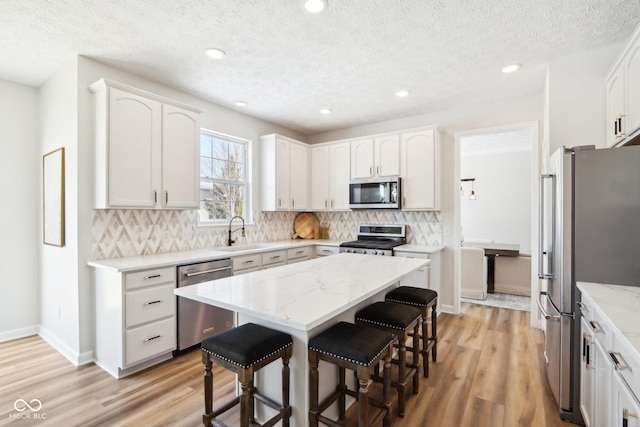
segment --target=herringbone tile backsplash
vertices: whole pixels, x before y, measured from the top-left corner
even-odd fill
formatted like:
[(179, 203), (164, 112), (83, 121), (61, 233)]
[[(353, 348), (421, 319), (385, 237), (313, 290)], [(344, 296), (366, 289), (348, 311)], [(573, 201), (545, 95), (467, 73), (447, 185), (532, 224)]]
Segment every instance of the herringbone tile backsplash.
[[(227, 234), (227, 227), (198, 227), (198, 211), (112, 210), (94, 210), (92, 231), (93, 259), (103, 259), (211, 248), (226, 246)], [(329, 238), (342, 241), (355, 240), (357, 232), (357, 225), (362, 223), (377, 224), (408, 224), (408, 243), (431, 245), (442, 245), (441, 212), (418, 212), (367, 210), (346, 212), (320, 212), (316, 213), (320, 221), (329, 225)], [(252, 224), (246, 226), (246, 238), (239, 238), (238, 244), (284, 240), (291, 238), (296, 212), (254, 212)], [(240, 225), (234, 222), (234, 228)]]

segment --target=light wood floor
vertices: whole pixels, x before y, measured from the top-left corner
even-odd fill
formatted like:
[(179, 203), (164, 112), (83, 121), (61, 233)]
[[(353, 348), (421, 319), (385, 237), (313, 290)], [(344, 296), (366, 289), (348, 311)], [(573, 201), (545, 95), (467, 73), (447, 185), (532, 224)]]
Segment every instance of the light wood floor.
[[(438, 327), (440, 338), (437, 363), (431, 365), (431, 377), (421, 380), (420, 394), (408, 397), (406, 418), (393, 418), (393, 427), (453, 427), (574, 426), (559, 419), (548, 384), (545, 379), (542, 357), (543, 334), (529, 327), (529, 313), (464, 303), (461, 316), (440, 314)], [(203, 407), (201, 359), (198, 351), (177, 357), (156, 367), (117, 381), (93, 364), (76, 368), (37, 336), (0, 344), (0, 425), (35, 426), (200, 426)], [(46, 419), (17, 420), (14, 402), (18, 399), (40, 399), (43, 408), (37, 413)], [(225, 398), (234, 393), (233, 376), (217, 368), (216, 395)], [(237, 411), (233, 410), (224, 420), (230, 425), (238, 425)], [(348, 426), (356, 426), (355, 411), (350, 411)]]

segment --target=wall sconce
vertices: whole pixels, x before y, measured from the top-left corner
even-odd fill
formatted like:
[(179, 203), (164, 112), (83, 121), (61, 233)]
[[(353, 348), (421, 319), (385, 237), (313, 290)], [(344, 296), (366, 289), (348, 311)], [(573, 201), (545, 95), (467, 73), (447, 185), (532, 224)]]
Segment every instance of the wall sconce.
[[(476, 195), (474, 190), (474, 186), (475, 178), (465, 178), (461, 179), (461, 182), (471, 182), (472, 189), (469, 197), (469, 200), (476, 200)], [(461, 191), (461, 195), (464, 195), (464, 193), (462, 185), (461, 184), (460, 191)]]

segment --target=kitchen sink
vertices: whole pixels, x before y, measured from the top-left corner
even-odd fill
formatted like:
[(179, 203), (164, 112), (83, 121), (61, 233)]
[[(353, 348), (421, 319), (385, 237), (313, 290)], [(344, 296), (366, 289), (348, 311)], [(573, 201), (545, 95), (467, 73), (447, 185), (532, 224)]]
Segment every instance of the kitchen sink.
[(260, 249), (264, 249), (274, 247), (274, 244), (262, 243), (258, 243), (254, 244), (247, 244), (234, 246), (220, 247), (214, 249), (217, 250), (227, 252), (233, 252), (246, 251)]

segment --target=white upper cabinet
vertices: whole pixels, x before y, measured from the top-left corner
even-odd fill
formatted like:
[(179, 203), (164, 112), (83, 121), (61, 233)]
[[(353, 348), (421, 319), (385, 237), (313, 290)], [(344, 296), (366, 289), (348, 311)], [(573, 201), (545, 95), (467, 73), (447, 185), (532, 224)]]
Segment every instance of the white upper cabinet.
[(291, 142), (290, 147), (290, 187), (291, 209), (296, 210), (304, 210), (309, 208), (309, 149), (305, 144)]
[(170, 208), (199, 208), (199, 144), (195, 143), (200, 139), (200, 128), (199, 124), (200, 114), (170, 105), (163, 105), (163, 129), (162, 170), (163, 206)]
[(318, 147), (311, 147), (311, 204), (310, 208), (313, 210), (329, 210), (330, 193), (329, 189), (330, 185), (329, 172), (329, 146), (326, 145)]
[(149, 209), (172, 208), (199, 208), (199, 120), (201, 111), (125, 85), (101, 79), (89, 87), (96, 97), (96, 147), (95, 208), (136, 208)]
[(350, 170), (351, 165), (350, 160), (350, 144), (347, 142), (331, 143), (324, 145), (311, 148), (311, 174), (312, 186), (311, 184), (312, 202), (310, 208), (313, 210), (349, 210), (349, 192)]
[(640, 25), (634, 33), (618, 59), (613, 66), (606, 79), (607, 97), (607, 146), (622, 145), (630, 139), (640, 134)]
[(399, 135), (387, 135), (389, 136), (377, 137), (374, 140), (375, 154), (374, 152), (375, 170), (376, 176), (383, 177), (396, 176), (400, 175), (400, 148)]
[(305, 210), (309, 208), (309, 148), (303, 143), (275, 134), (260, 136), (260, 148), (262, 168), (261, 193), (262, 211), (288, 210)]
[(401, 134), (401, 165), (400, 176), (402, 177), (401, 188), (403, 199), (402, 208), (406, 210), (440, 210), (440, 146), (439, 133), (433, 128), (409, 132)]
[(329, 166), (330, 188), (330, 195), (329, 208), (332, 210), (349, 210), (349, 192), (350, 170), (351, 163), (350, 158), (350, 144), (347, 142), (332, 144), (329, 147)]
[(627, 95), (626, 99), (627, 103), (627, 131), (629, 135), (636, 135), (640, 133), (640, 27), (633, 37), (625, 59), (626, 91)]
[(625, 107), (624, 74), (623, 64), (619, 64), (611, 73), (607, 81), (607, 144), (609, 147), (614, 145), (621, 141), (625, 136), (623, 126), (627, 124), (624, 112)]
[(399, 160), (400, 150), (399, 135), (389, 135), (372, 138), (367, 138), (351, 141), (351, 179), (371, 178), (380, 177), (396, 176), (400, 174)]

